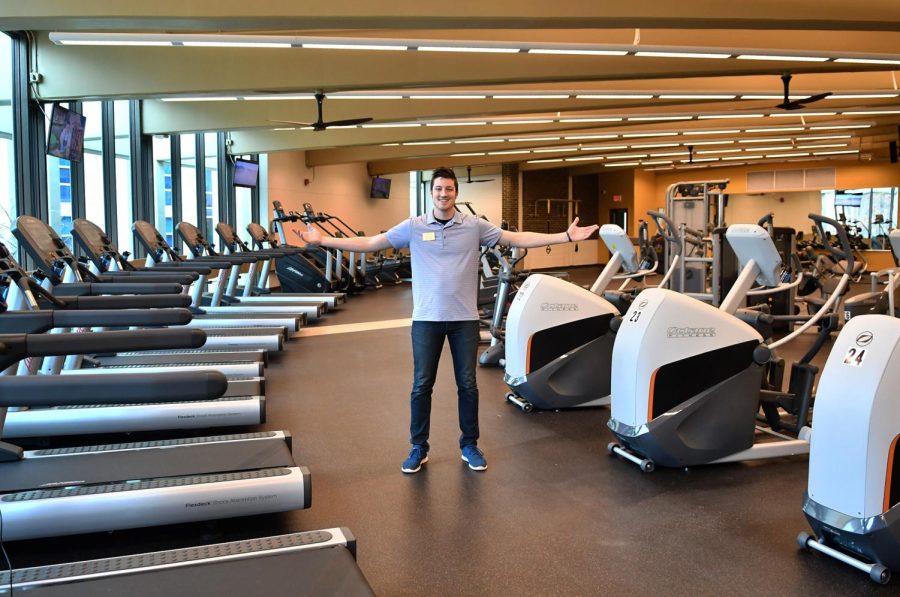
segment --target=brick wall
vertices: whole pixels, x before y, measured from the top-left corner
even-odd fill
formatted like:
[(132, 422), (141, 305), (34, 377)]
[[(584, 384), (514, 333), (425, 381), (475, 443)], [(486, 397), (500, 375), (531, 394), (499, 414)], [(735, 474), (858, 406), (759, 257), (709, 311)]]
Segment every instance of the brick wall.
[(512, 164), (502, 164), (501, 172), (502, 174), (502, 185), (501, 194), (502, 198), (501, 215), (503, 221), (507, 222), (512, 226), (518, 227), (518, 215), (519, 173), (518, 164), (514, 163)]
[(524, 172), (522, 193), (523, 197), (523, 230), (536, 232), (551, 233), (561, 232), (566, 230), (570, 222), (568, 215), (568, 204), (561, 202), (551, 202), (549, 210), (545, 199), (559, 199), (566, 200), (568, 196), (568, 173), (564, 170), (538, 170)]

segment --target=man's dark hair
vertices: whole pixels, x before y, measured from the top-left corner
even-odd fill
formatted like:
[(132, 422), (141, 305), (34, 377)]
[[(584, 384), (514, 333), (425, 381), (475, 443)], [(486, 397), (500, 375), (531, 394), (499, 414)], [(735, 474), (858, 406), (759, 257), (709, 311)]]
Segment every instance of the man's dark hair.
[(431, 179), (430, 188), (433, 189), (434, 181), (438, 178), (452, 179), (457, 190), (459, 189), (458, 181), (456, 176), (452, 169), (445, 167), (439, 167), (433, 171)]

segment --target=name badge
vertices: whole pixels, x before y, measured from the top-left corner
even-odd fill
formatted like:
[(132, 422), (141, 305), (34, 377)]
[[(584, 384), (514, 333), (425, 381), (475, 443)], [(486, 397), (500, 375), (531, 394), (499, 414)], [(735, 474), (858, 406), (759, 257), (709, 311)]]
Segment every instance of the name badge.
[(434, 232), (425, 232), (423, 233), (422, 234), (422, 240), (425, 241), (434, 241), (436, 237)]

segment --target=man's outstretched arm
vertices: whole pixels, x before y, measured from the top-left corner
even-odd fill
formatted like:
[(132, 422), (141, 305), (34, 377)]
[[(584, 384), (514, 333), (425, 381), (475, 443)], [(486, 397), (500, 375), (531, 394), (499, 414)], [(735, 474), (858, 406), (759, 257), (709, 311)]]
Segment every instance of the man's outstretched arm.
[(392, 247), (385, 233), (381, 233), (373, 236), (337, 238), (322, 234), (321, 231), (308, 223), (306, 231), (294, 231), (304, 243), (347, 251), (364, 252), (368, 253), (390, 248)]
[(498, 244), (523, 248), (533, 248), (556, 244), (586, 240), (599, 229), (599, 225), (577, 226), (579, 219), (577, 216), (565, 232), (555, 233), (519, 232), (503, 231)]

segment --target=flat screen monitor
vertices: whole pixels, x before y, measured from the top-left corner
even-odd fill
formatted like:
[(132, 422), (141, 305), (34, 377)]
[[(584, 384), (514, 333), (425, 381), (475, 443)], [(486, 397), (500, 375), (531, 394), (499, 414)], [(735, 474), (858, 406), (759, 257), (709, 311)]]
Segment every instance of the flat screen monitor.
[(388, 199), (390, 194), (391, 179), (378, 177), (377, 176), (372, 179), (370, 194), (370, 198), (377, 199)]
[(84, 148), (84, 134), (86, 117), (55, 103), (52, 110), (46, 151), (48, 155), (72, 161), (81, 162)]
[(835, 196), (834, 206), (839, 207), (860, 207), (862, 200), (862, 194), (845, 193), (837, 192)]
[(237, 186), (249, 188), (256, 188), (258, 184), (259, 167), (259, 163), (255, 161), (237, 158), (235, 164), (233, 184)]

